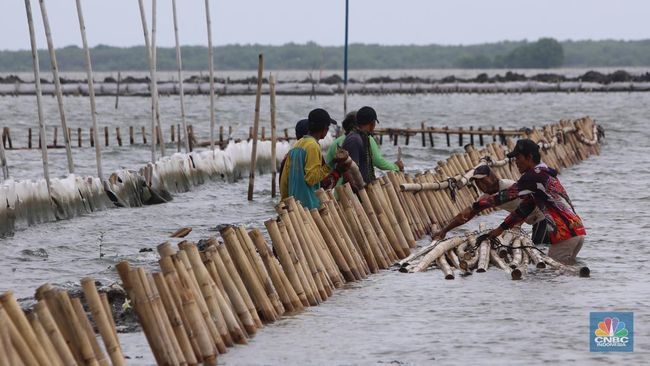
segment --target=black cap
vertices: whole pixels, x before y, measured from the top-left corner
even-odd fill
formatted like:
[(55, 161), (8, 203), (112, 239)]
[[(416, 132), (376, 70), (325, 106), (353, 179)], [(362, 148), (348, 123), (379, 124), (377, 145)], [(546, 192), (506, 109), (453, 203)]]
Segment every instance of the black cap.
[(489, 166), (487, 165), (481, 165), (479, 166), (473, 170), (473, 174), (470, 178), (470, 180), (481, 179), (486, 177), (490, 174), (491, 170)]
[(328, 127), (332, 124), (337, 125), (336, 121), (332, 119), (327, 111), (321, 108), (318, 108), (311, 111), (308, 116), (309, 126), (309, 131), (316, 131), (321, 130)]
[(375, 110), (371, 107), (367, 106), (363, 106), (365, 107), (360, 108), (357, 112), (356, 118), (359, 125), (363, 125), (368, 124), (374, 122), (379, 122), (377, 118), (377, 114)]
[(307, 119), (303, 119), (299, 121), (298, 121), (295, 127), (295, 129), (296, 139), (300, 139), (304, 136), (308, 134), (309, 134), (309, 122)]
[(517, 141), (517, 142), (513, 150), (506, 155), (509, 158), (513, 158), (520, 154), (527, 155), (539, 155), (539, 145), (532, 140), (528, 139), (521, 139)]

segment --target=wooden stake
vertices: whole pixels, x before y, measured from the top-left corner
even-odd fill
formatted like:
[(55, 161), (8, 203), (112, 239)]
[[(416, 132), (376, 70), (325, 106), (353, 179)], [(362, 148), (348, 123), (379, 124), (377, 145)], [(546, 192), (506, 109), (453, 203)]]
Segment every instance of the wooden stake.
[(251, 152), (251, 162), (249, 175), (248, 198), (249, 202), (253, 199), (253, 195), (255, 175), (257, 154), (257, 146), (259, 123), (262, 82), (263, 68), (263, 54), (258, 54), (258, 62), (257, 85), (255, 107), (255, 112), (253, 130), (253, 140)]
[[(182, 57), (179, 39), (177, 16), (176, 4), (176, 0), (172, 0), (173, 19), (175, 39), (176, 55), (177, 69), (179, 81), (179, 93), (180, 101), (181, 119), (183, 131), (183, 135), (185, 140), (185, 149), (186, 153), (190, 153), (189, 141), (186, 121), (185, 116), (184, 91), (184, 82), (182, 68)], [(180, 138), (179, 141), (180, 144)]]
[(209, 84), (210, 88), (209, 92), (210, 104), (210, 149), (214, 152), (214, 140), (215, 118), (214, 93), (214, 61), (212, 39), (211, 20), (209, 4), (209, 0), (205, 0), (205, 8), (208, 44), (208, 51), (209, 73)]
[[(68, 166), (68, 170), (70, 174), (74, 173), (74, 166), (69, 134), (63, 105), (63, 95), (58, 71), (58, 67), (55, 50), (51, 33), (49, 21), (44, 0), (39, 0), (43, 24), (46, 36), (51, 64), (59, 113), (61, 125), (63, 132)], [(56, 147), (56, 142), (54, 144)]]
[[(145, 40), (145, 46), (149, 65), (150, 81), (150, 92), (152, 101), (151, 108), (151, 123), (150, 125), (152, 133), (151, 158), (151, 162), (155, 163), (156, 159), (156, 151), (154, 134), (156, 123), (155, 107), (157, 103), (157, 84), (155, 78), (154, 64), (153, 64), (151, 43), (150, 40), (143, 0), (139, 0), (139, 7), (143, 32)], [(146, 139), (143, 126), (142, 130), (143, 134), (143, 143), (146, 144)]]
[(269, 77), (270, 103), (271, 135), (271, 175), (272, 179), (271, 190), (271, 196), (274, 197), (276, 196), (276, 184), (277, 164), (276, 149), (277, 141), (276, 114), (276, 110), (275, 77), (271, 74)]
[(116, 95), (114, 108), (117, 109), (118, 109), (119, 100), (120, 90), (121, 78), (121, 74), (119, 70), (117, 76)]
[(46, 138), (45, 123), (43, 112), (39, 61), (35, 36), (31, 5), (30, 0), (25, 0), (25, 4), (29, 30), (33, 65), (33, 71), (35, 79), (35, 85), (36, 95), (39, 126), (39, 141), (44, 142), (40, 145), (41, 150), (44, 178), (45, 178), (48, 192), (48, 197), (51, 197), (51, 193), (48, 158)]
[(102, 181), (104, 180), (103, 175), (101, 153), (101, 147), (98, 141), (98, 129), (96, 116), (97, 114), (96, 110), (94, 85), (91, 61), (86, 35), (86, 31), (81, 4), (81, 0), (76, 0), (77, 11), (85, 56), (86, 70), (90, 101), (91, 115), (93, 134), (92, 140), (96, 142), (95, 144), (96, 164), (98, 177)]

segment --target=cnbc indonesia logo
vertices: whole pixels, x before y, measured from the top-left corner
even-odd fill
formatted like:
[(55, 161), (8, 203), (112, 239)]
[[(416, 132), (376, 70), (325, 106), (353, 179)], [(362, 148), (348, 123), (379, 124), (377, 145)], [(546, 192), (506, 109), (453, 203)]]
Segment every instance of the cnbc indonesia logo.
[[(592, 313), (590, 321), (592, 333), (591, 335), (590, 350), (593, 352), (631, 352), (633, 348), (632, 329), (632, 313)], [(604, 314), (599, 316), (594, 314)]]

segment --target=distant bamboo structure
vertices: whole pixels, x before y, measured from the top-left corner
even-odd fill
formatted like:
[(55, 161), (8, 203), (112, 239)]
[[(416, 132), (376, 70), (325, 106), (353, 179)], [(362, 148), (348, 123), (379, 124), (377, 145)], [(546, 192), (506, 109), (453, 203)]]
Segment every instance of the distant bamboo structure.
[(188, 133), (186, 121), (185, 116), (184, 93), (184, 86), (182, 68), (182, 58), (180, 45), (178, 31), (177, 13), (176, 6), (176, 0), (172, 0), (173, 19), (175, 36), (176, 58), (178, 71), (179, 85), (180, 106), (181, 110), (181, 119), (186, 153), (190, 153)]
[[(94, 86), (91, 62), (90, 54), (88, 46), (82, 8), (80, 0), (76, 0), (76, 4), (83, 46), (85, 54), (85, 60), (88, 86), (89, 90), (92, 123), (93, 129), (93, 136), (95, 143), (96, 162), (98, 178), (103, 181), (102, 163), (101, 156), (101, 145), (99, 141), (98, 129), (96, 117), (96, 110)], [(42, 139), (44, 146), (46, 140)]]
[(74, 173), (74, 164), (72, 154), (69, 131), (67, 125), (63, 103), (63, 98), (62, 89), (59, 76), (56, 55), (50, 28), (49, 20), (44, 0), (39, 0), (40, 8), (49, 51), (56, 94), (61, 124), (66, 150), (68, 169), (70, 174)]
[(209, 4), (209, 0), (205, 0), (205, 6), (206, 20), (208, 41), (209, 61), (209, 74), (210, 96), (210, 149), (214, 151), (214, 135), (215, 123), (214, 100), (214, 69), (213, 52), (211, 24), (211, 20)]
[(26, 12), (30, 37), (30, 41), (35, 81), (37, 108), (39, 124), (39, 134), (41, 142), (41, 146), (43, 170), (48, 192), (48, 196), (51, 197), (51, 192), (49, 172), (46, 138), (45, 129), (45, 123), (43, 113), (41, 88), (39, 62), (33, 20), (31, 5), (30, 0), (25, 0)]

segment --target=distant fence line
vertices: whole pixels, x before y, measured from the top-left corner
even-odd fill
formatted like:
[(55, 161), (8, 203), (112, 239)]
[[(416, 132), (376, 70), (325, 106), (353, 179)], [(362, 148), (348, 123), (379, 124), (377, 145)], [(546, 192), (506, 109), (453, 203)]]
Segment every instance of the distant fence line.
[[(435, 146), (434, 135), (444, 135), (447, 147), (452, 145), (451, 135), (457, 135), (459, 147), (465, 145), (467, 135), (470, 143), (474, 144), (476, 138), (482, 147), (485, 143), (485, 138), (492, 138), (492, 143), (498, 140), (503, 143), (507, 137), (525, 136), (526, 129), (485, 128), (472, 126), (466, 127), (439, 127), (427, 126), (422, 122), (420, 128), (377, 128), (374, 133), (379, 143), (383, 145), (385, 135), (389, 143), (409, 145), (412, 137), (421, 136), (421, 143), (423, 147), (427, 146), (427, 140), (430, 146)], [(111, 127), (105, 126), (98, 135), (101, 139), (100, 143), (104, 146), (149, 145), (152, 141), (157, 145), (161, 138), (160, 130), (156, 126), (154, 135), (145, 126)], [(15, 141), (16, 131), (4, 126), (1, 133), (2, 144), (6, 150), (20, 150), (40, 148), (41, 142), (39, 134), (31, 128), (20, 131), (19, 136), (25, 136), (25, 140)], [(73, 148), (80, 148), (86, 146), (95, 147), (93, 128), (84, 129), (80, 128), (68, 128), (68, 134)], [(220, 126), (215, 142), (216, 146), (223, 149), (231, 142), (238, 143), (244, 138), (233, 138), (233, 126)], [(51, 141), (46, 142), (49, 149), (65, 148), (63, 134), (59, 126), (49, 126), (47, 136), (51, 136)], [(179, 152), (183, 145), (181, 124), (170, 125), (169, 139), (166, 144), (176, 144)], [(209, 146), (210, 142), (201, 140), (195, 133), (192, 125), (188, 125), (188, 135), (190, 139), (190, 152), (196, 146), (202, 147)], [(295, 135), (286, 127), (277, 136), (277, 141), (290, 141), (295, 140)], [(261, 132), (258, 136), (259, 140), (266, 141), (271, 139), (270, 133), (265, 127), (261, 127)], [(249, 141), (253, 138), (253, 128), (249, 127), (248, 136), (244, 140)]]
[[(570, 81), (563, 82), (513, 81), (512, 82), (482, 83), (455, 82), (427, 83), (423, 82), (355, 83), (348, 84), (348, 93), (357, 94), (433, 94), (466, 93), (491, 94), (498, 93), (532, 93), (555, 92), (643, 92), (650, 91), (650, 82), (617, 82), (606, 84)], [(326, 84), (290, 82), (276, 84), (275, 91), (277, 95), (336, 95), (343, 94), (343, 84)], [(97, 82), (94, 89), (97, 96), (126, 96), (147, 97), (151, 96), (149, 83), (131, 83)], [(215, 83), (214, 90), (217, 95), (255, 95), (257, 86), (252, 82), (247, 84), (237, 83)], [(36, 95), (34, 83), (17, 82), (0, 84), (0, 95), (7, 96)], [(63, 95), (88, 96), (88, 84), (82, 82), (61, 84)], [(207, 81), (197, 83), (183, 83), (184, 95), (208, 95), (211, 87)], [(163, 95), (179, 95), (180, 87), (176, 80), (158, 83), (158, 94)], [(43, 95), (55, 95), (55, 84), (41, 84)], [(262, 88), (262, 94), (269, 94), (269, 85), (265, 83)]]

